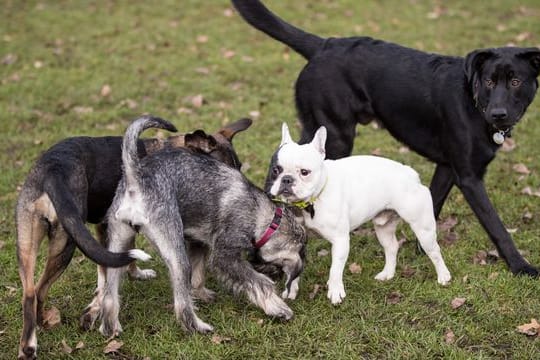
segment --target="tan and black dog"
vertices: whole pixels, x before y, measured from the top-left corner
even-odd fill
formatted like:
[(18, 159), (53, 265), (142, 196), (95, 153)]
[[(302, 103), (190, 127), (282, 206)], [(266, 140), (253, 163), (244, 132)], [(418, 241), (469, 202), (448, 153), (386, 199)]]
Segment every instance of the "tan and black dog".
[[(42, 155), (30, 171), (19, 195), (16, 210), (17, 236), (17, 252), (20, 276), (23, 288), (22, 306), (23, 310), (23, 328), (20, 343), (18, 359), (33, 359), (37, 357), (37, 345), (36, 326), (42, 323), (45, 300), (50, 286), (63, 272), (69, 263), (76, 247), (97, 264), (109, 267), (120, 267), (132, 263), (134, 259), (144, 258), (145, 253), (139, 250), (122, 253), (110, 253), (95, 240), (85, 225), (86, 222), (98, 225), (98, 234), (103, 244), (104, 225), (102, 221), (111, 203), (122, 174), (121, 167), (122, 161), (121, 156), (122, 136), (106, 137), (74, 137), (63, 140), (53, 146)], [(241, 164), (232, 146), (232, 140), (235, 134), (248, 128), (253, 122), (249, 119), (241, 119), (210, 135), (201, 130), (164, 139), (146, 139), (138, 141), (138, 150), (140, 157), (163, 148), (185, 147), (197, 152), (205, 153), (239, 170)], [(39, 245), (46, 234), (49, 239), (48, 255), (44, 271), (36, 287), (34, 281), (34, 275)], [(130, 270), (135, 273), (139, 270), (133, 265)]]

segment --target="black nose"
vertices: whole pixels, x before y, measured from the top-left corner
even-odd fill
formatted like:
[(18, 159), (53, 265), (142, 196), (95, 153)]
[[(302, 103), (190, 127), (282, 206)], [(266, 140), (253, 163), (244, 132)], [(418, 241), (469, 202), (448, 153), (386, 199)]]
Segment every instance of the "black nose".
[(495, 108), (491, 110), (491, 116), (492, 120), (496, 121), (501, 120), (505, 120), (507, 117), (508, 116), (507, 111), (505, 108)]
[(289, 175), (286, 175), (282, 177), (281, 183), (285, 185), (292, 185), (294, 183), (294, 179), (293, 177)]

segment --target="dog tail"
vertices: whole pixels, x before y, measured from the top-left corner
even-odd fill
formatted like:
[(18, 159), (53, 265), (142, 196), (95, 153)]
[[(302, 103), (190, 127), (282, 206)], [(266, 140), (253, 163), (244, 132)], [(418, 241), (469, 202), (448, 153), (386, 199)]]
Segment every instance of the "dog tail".
[(137, 149), (137, 142), (140, 135), (144, 130), (151, 128), (158, 128), (167, 130), (173, 132), (178, 132), (175, 126), (169, 122), (163, 119), (149, 115), (146, 115), (134, 120), (127, 129), (123, 139), (122, 150), (122, 158), (124, 170), (124, 174), (127, 187), (133, 186), (137, 186), (138, 181), (139, 163), (139, 159)]
[(232, 0), (233, 4), (244, 20), (257, 29), (265, 33), (271, 37), (289, 46), (308, 60), (324, 45), (324, 39), (320, 37), (302, 30), (284, 21), (275, 15), (258, 0)]
[(150, 259), (150, 255), (139, 249), (133, 249), (127, 252), (114, 253), (109, 251), (99, 244), (93, 237), (85, 225), (81, 216), (81, 212), (71, 194), (71, 192), (67, 191), (68, 186), (65, 178), (59, 173), (48, 178), (44, 184), (44, 190), (49, 197), (55, 209), (58, 220), (68, 234), (73, 240), (81, 251), (89, 258), (97, 264), (109, 267), (123, 267), (136, 260), (146, 261)]

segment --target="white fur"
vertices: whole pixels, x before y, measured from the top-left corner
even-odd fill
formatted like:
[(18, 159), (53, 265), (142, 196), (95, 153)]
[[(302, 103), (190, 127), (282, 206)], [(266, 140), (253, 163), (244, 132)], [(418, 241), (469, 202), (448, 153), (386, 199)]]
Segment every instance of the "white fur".
[[(278, 153), (278, 164), (284, 169), (272, 185), (270, 191), (273, 196), (278, 195), (282, 176), (291, 175), (295, 180), (292, 188), (294, 195), (284, 199), (291, 202), (306, 201), (314, 197), (315, 215), (312, 219), (308, 212), (303, 212), (305, 225), (317, 232), (332, 244), (332, 262), (328, 282), (328, 297), (333, 304), (341, 303), (346, 294), (342, 278), (349, 251), (350, 232), (369, 220), (374, 220), (377, 238), (384, 248), (386, 264), (384, 268), (375, 278), (379, 280), (389, 280), (395, 275), (397, 251), (399, 246), (395, 234), (397, 220), (388, 215), (388, 210), (393, 210), (410, 225), (421, 245), (435, 266), (439, 283), (445, 285), (450, 281), (451, 276), (443, 260), (436, 239), (436, 223), (433, 212), (432, 199), (428, 188), (421, 184), (418, 174), (411, 168), (391, 160), (373, 156), (353, 156), (337, 160), (324, 160), (324, 146), (326, 138), (326, 132), (323, 126), (318, 130), (310, 144), (299, 145), (290, 140), (288, 129), (284, 125), (282, 144)], [(307, 176), (301, 173), (302, 169), (310, 171)]]
[(143, 261), (148, 261), (150, 258), (151, 260), (151, 255), (150, 255), (142, 250), (138, 249), (132, 249), (128, 251), (130, 256), (131, 257), (135, 259)]

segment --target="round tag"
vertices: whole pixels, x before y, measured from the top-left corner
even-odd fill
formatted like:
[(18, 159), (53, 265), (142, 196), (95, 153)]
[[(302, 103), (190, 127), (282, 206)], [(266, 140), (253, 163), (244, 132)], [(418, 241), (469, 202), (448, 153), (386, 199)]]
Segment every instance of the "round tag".
[(505, 140), (504, 133), (504, 132), (500, 131), (502, 132), (497, 132), (493, 134), (493, 140), (496, 144), (500, 145), (503, 144), (504, 140)]

